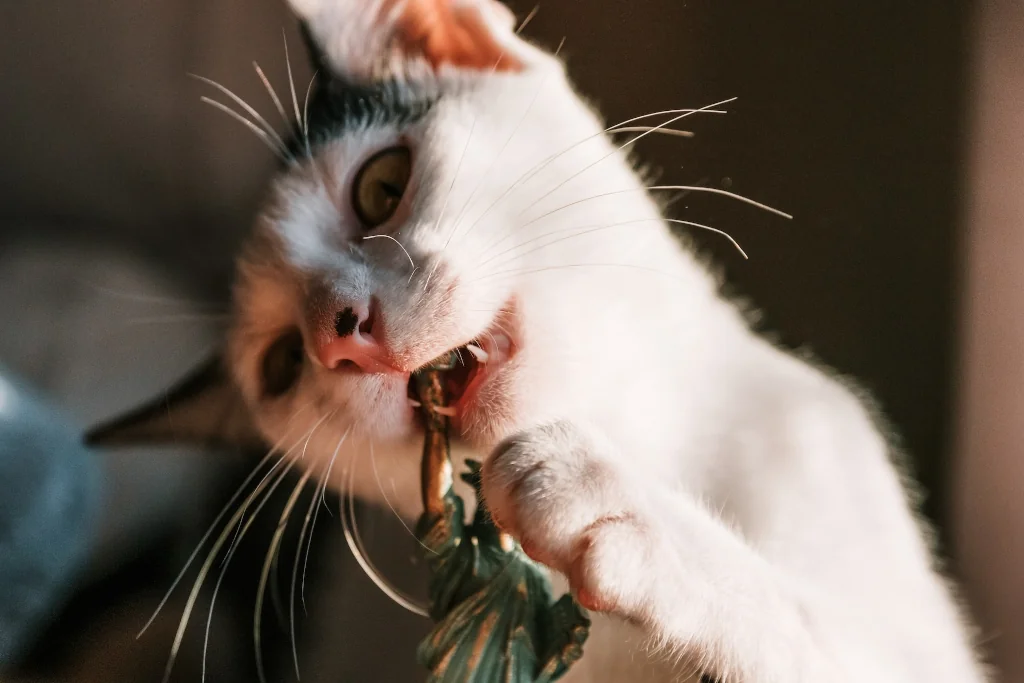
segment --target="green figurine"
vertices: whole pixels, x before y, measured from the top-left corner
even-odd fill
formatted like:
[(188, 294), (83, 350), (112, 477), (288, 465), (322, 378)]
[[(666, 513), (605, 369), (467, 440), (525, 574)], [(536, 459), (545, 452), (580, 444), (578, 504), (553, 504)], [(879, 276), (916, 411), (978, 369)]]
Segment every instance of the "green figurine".
[(464, 502), (453, 491), (448, 436), (448, 418), (432, 408), (445, 405), (443, 373), (455, 366), (455, 354), (449, 354), (417, 373), (416, 380), (426, 432), (422, 478), (424, 510), (416, 531), (426, 550), (430, 571), (430, 616), (437, 624), (418, 650), (419, 661), (429, 670), (428, 683), (550, 683), (561, 678), (582, 654), (582, 647), (589, 634), (590, 620), (569, 594), (554, 602), (544, 570), (524, 553), (515, 541), (495, 526), (480, 498), (480, 463), (466, 462), (471, 470), (461, 476), (476, 491), (477, 507), (472, 522), (466, 525)]

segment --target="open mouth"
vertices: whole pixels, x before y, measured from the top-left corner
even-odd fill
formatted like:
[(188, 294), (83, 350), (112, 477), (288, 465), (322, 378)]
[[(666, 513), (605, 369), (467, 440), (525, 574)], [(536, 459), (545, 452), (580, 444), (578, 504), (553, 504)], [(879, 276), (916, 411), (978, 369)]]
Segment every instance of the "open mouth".
[[(444, 373), (446, 405), (434, 409), (448, 417), (459, 418), (473, 402), (481, 387), (502, 368), (509, 359), (516, 353), (517, 347), (508, 331), (510, 324), (510, 314), (506, 311), (500, 315), (492, 327), (470, 342), (450, 350), (455, 353), (458, 359), (454, 368)], [(414, 385), (414, 380), (410, 379), (408, 394), (413, 406), (419, 407)]]

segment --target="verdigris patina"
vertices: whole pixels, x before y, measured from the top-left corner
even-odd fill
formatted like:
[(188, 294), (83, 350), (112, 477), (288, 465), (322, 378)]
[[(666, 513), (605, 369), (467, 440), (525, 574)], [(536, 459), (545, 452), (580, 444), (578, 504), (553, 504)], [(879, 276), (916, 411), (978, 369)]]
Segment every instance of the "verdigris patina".
[(417, 534), (426, 549), (430, 572), (430, 616), (437, 624), (418, 650), (419, 661), (429, 670), (428, 683), (550, 683), (561, 678), (580, 657), (591, 622), (569, 594), (554, 601), (544, 569), (526, 556), (516, 542), (493, 524), (480, 496), (480, 463), (466, 462), (470, 470), (461, 477), (473, 486), (478, 506), (470, 523), (466, 523), (464, 501), (454, 493), (448, 434), (448, 417), (434, 409), (446, 403), (443, 376), (458, 360), (452, 352), (416, 373), (415, 381), (426, 433), (422, 469), (422, 492), (425, 511), (417, 527)]

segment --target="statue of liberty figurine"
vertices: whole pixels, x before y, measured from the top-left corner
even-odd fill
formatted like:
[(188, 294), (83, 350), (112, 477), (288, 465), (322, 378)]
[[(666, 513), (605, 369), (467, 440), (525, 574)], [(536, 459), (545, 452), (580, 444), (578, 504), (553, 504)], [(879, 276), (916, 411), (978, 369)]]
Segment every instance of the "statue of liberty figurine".
[(445, 404), (442, 374), (458, 361), (451, 353), (417, 373), (416, 380), (426, 432), (422, 470), (424, 513), (417, 526), (417, 535), (428, 551), (430, 614), (436, 625), (418, 649), (418, 659), (429, 670), (428, 683), (551, 683), (561, 678), (582, 654), (582, 647), (589, 634), (590, 620), (569, 594), (555, 601), (544, 569), (528, 557), (511, 537), (495, 527), (480, 497), (480, 463), (468, 461), (469, 471), (461, 476), (476, 492), (477, 507), (471, 522), (466, 524), (464, 501), (452, 491), (452, 466), (449, 455), (448, 417), (431, 409)]

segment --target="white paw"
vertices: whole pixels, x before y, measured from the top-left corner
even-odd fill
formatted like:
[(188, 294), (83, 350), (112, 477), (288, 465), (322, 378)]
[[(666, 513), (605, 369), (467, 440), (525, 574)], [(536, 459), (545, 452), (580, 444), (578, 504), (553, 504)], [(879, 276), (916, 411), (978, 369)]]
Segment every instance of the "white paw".
[(611, 449), (571, 425), (560, 422), (529, 430), (502, 443), (483, 466), (483, 496), (497, 524), (516, 538), (530, 557), (566, 575), (579, 602), (594, 611), (613, 611), (625, 616), (636, 616), (644, 590), (644, 571), (654, 538), (646, 515), (642, 514), (637, 497), (642, 491), (606, 456)]

